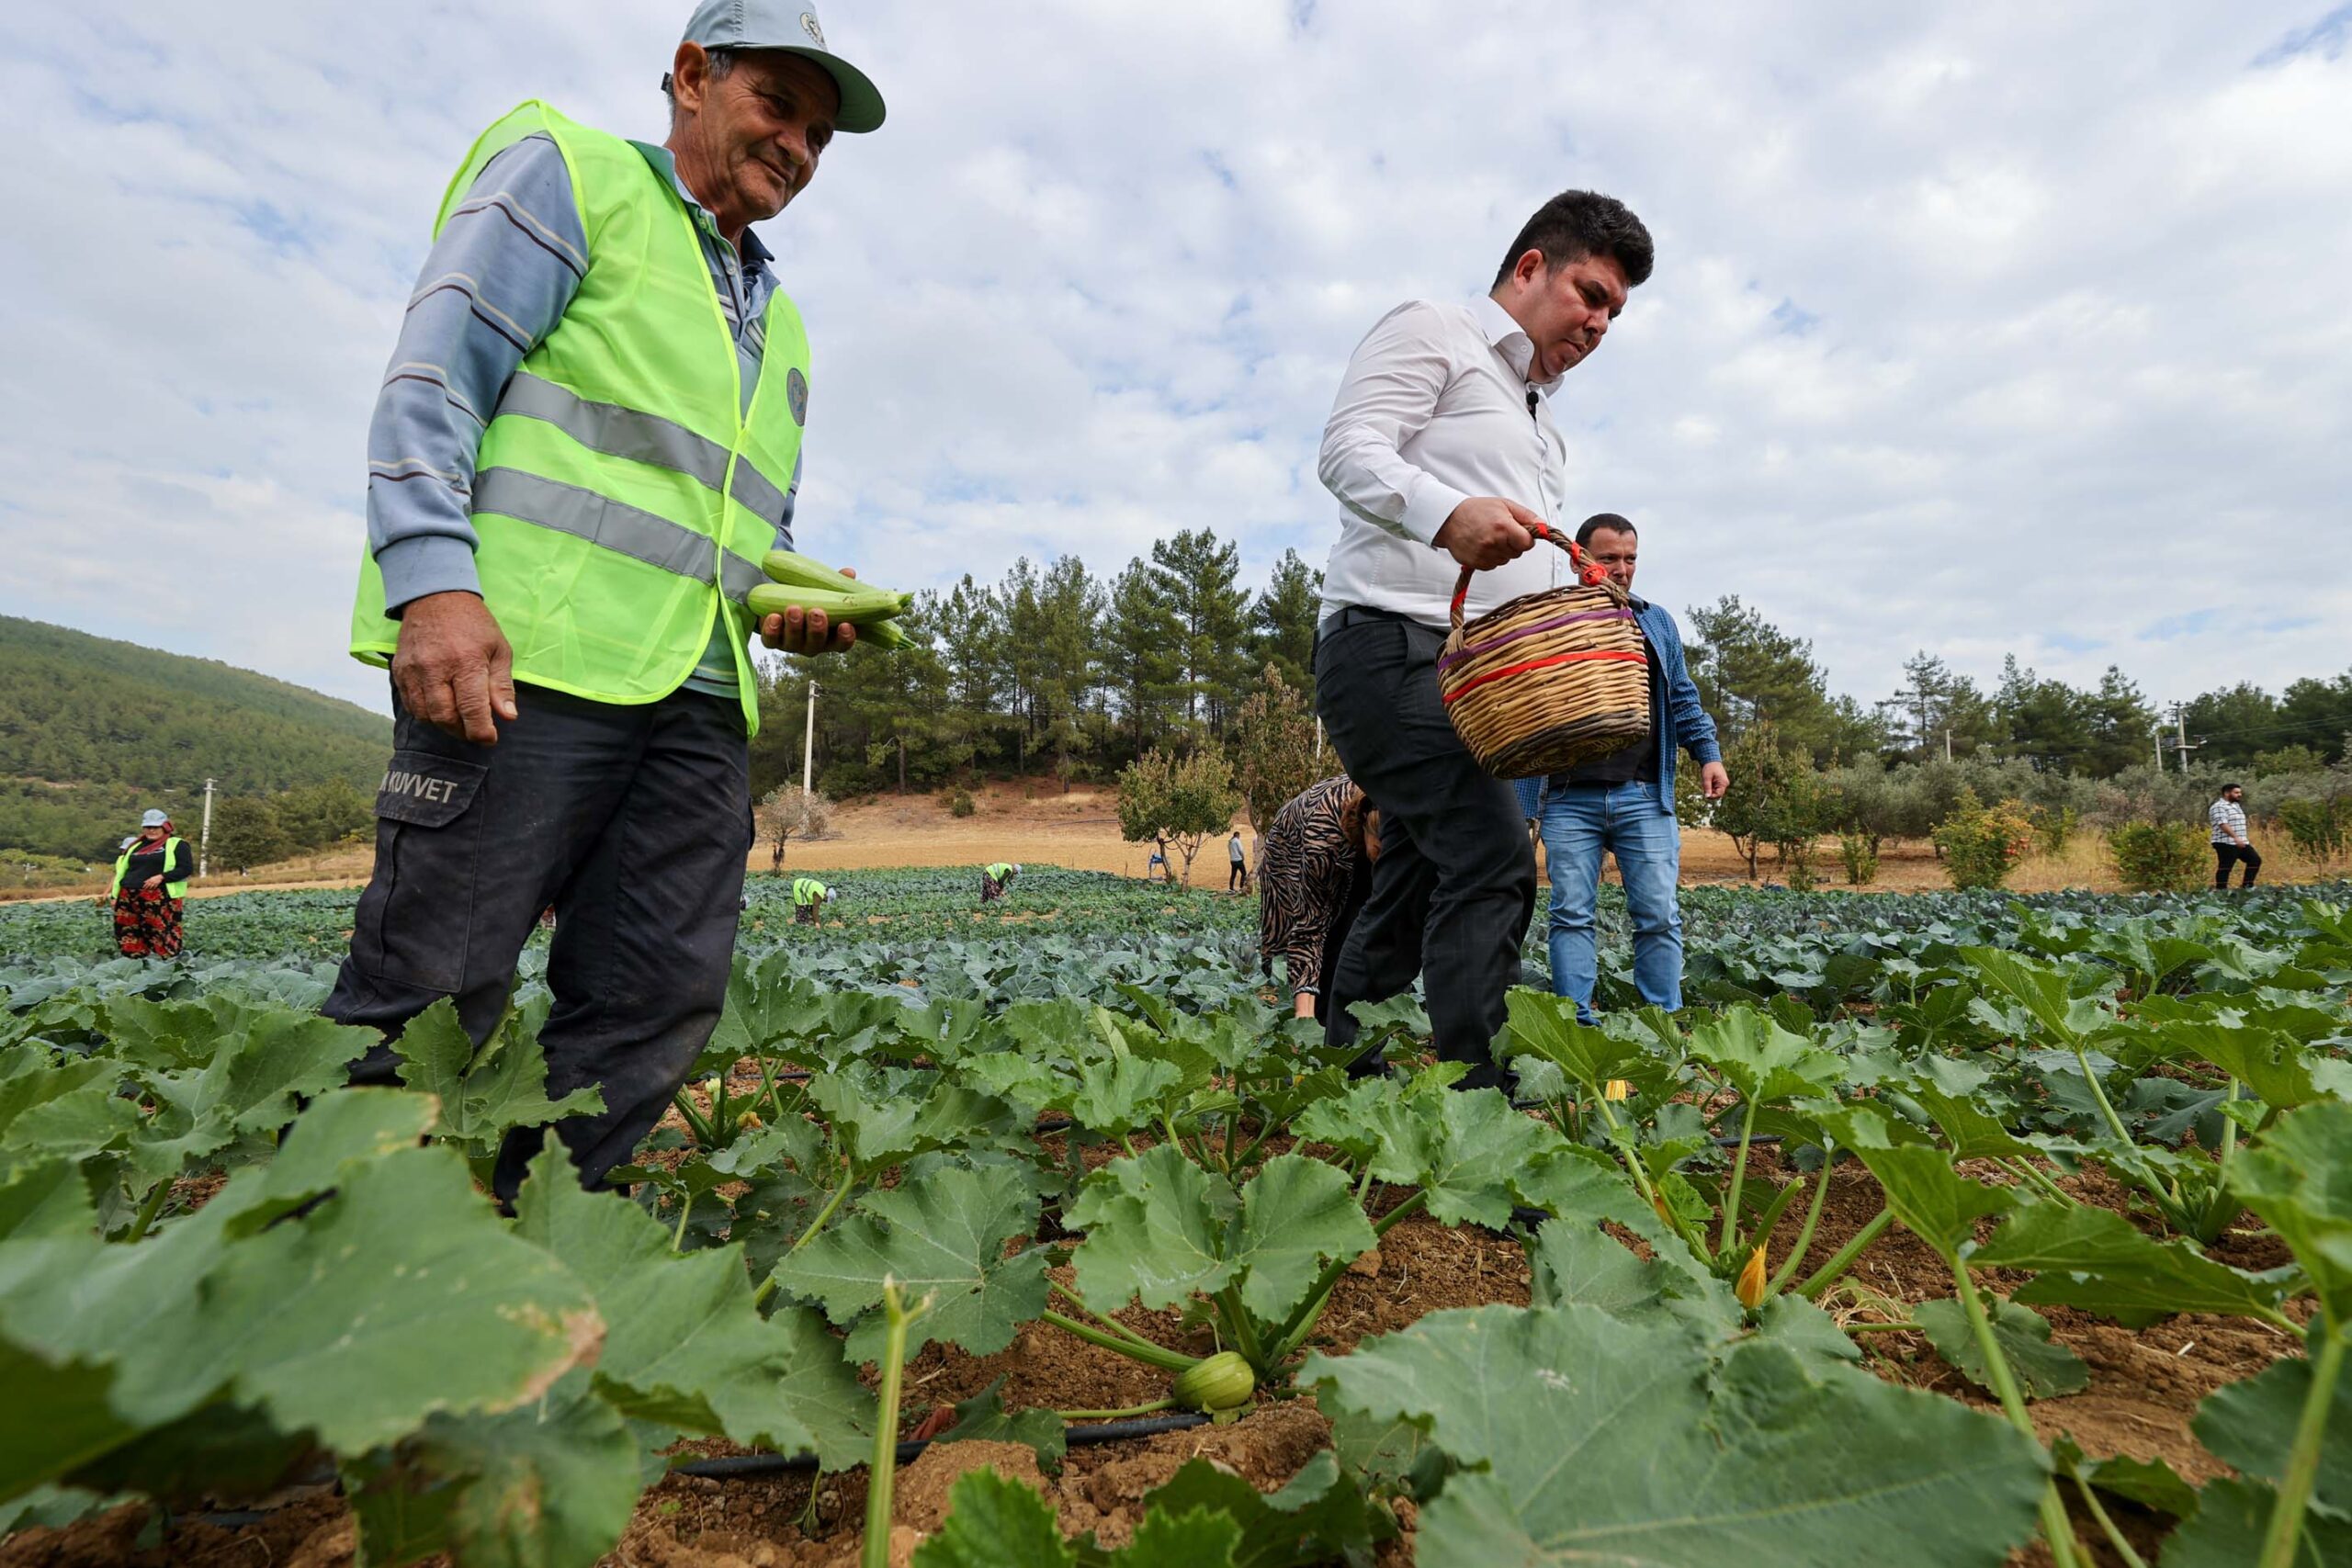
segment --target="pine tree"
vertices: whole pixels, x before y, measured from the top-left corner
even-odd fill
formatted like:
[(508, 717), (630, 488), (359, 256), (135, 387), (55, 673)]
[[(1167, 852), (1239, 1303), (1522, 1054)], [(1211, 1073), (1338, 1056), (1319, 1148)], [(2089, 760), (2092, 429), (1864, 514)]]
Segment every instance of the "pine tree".
[(1150, 556), (1151, 570), (1179, 632), (1176, 650), (1186, 722), (1221, 735), (1227, 717), (1239, 703), (1250, 668), (1244, 641), (1250, 620), (1250, 594), (1238, 585), (1238, 550), (1235, 545), (1219, 542), (1211, 530), (1187, 530), (1154, 543)]
[(1175, 648), (1180, 629), (1160, 588), (1159, 577), (1143, 560), (1134, 560), (1112, 585), (1102, 634), (1100, 680), (1116, 706), (1125, 750), (1131, 756), (1142, 754), (1161, 740), (1169, 709), (1177, 694), (1182, 668)]
[(1308, 568), (1295, 549), (1286, 549), (1273, 567), (1267, 588), (1258, 595), (1251, 608), (1250, 656), (1261, 667), (1272, 663), (1290, 688), (1304, 694), (1306, 707), (1312, 710), (1314, 695), (1313, 652), (1320, 606), (1322, 574)]

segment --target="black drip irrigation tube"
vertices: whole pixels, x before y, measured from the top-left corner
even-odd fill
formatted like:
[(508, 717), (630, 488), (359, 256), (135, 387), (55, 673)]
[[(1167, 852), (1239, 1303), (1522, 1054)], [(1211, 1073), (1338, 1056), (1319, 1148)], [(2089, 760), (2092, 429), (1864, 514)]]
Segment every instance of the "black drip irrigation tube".
[[(672, 1466), (667, 1473), (719, 1481), (749, 1479), (783, 1474), (813, 1472), (820, 1467), (814, 1453), (755, 1453), (699, 1460)], [(1066, 1428), (1065, 1446), (1074, 1448), (1149, 1437), (1209, 1424), (1210, 1416), (1189, 1411), (1170, 1416), (1071, 1426)], [(201, 1512), (165, 1517), (223, 1529), (237, 1529), (264, 1522), (288, 1504), (267, 1509)], [(897, 1444), (897, 1463), (910, 1464), (933, 1444), (945, 1438), (906, 1440)], [(331, 1472), (311, 1483), (335, 1481)]]

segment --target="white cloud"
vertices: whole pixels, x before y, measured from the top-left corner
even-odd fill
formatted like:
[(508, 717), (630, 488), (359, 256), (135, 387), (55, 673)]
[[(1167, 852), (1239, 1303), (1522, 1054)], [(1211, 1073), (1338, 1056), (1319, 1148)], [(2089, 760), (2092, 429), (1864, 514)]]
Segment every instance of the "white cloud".
[[(1623, 195), (1659, 236), (1660, 265), (1607, 344), (1555, 400), (1577, 464), (1569, 511), (1620, 510), (1645, 524), (1644, 587), (1678, 607), (1735, 592), (1815, 643), (1838, 687), (1874, 697), (1922, 645), (1988, 677), (2007, 650), (2078, 682), (2115, 660), (2160, 696), (2343, 670), (2352, 409), (2352, 60), (2314, 4), (2165, 9), (2111, 5), (1672, 9), (1237, 0), (1159, 10), (1087, 0), (990, 9), (833, 0), (828, 25), (891, 100), (884, 131), (838, 142), (810, 194), (767, 231), (817, 346), (803, 544), (911, 587), (1071, 549), (1105, 575), (1175, 527), (1215, 526), (1259, 572), (1287, 545), (1318, 559), (1333, 529), (1312, 456), (1341, 363), (1363, 330), (1399, 298), (1475, 293), (1528, 209), (1568, 184)], [(477, 129), (530, 93), (626, 133), (657, 130), (657, 79), (686, 6), (639, 0), (431, 9), (135, 4), (106, 13), (18, 6), (0, 21), (0, 126), (27, 155), (0, 165), (1, 283), (0, 608), (244, 663), (374, 704), (381, 680), (339, 654), (357, 548), (367, 415), (442, 185)]]

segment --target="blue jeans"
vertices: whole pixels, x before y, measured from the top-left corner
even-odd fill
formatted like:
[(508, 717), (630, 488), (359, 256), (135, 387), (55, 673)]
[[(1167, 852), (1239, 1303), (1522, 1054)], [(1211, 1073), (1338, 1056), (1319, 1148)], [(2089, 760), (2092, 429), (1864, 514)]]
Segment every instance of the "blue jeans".
[(1596, 905), (1602, 852), (1616, 855), (1634, 930), (1635, 986), (1644, 1002), (1679, 1011), (1684, 951), (1677, 897), (1680, 841), (1677, 818), (1661, 809), (1657, 784), (1634, 782), (1616, 785), (1554, 785), (1544, 792), (1541, 825), (1551, 886), (1548, 943), (1555, 994), (1575, 999), (1580, 1019), (1589, 1021), (1597, 976)]

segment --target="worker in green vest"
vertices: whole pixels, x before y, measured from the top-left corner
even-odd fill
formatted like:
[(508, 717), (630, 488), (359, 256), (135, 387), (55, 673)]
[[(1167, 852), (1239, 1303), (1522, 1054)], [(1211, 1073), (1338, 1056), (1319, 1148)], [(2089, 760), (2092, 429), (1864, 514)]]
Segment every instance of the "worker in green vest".
[(795, 908), (794, 924), (820, 925), (820, 911), (832, 897), (832, 891), (819, 880), (806, 875), (795, 878), (791, 887)]
[[(885, 109), (873, 83), (830, 48), (814, 6), (800, 0), (702, 0), (661, 79), (671, 118), (662, 141), (628, 141), (528, 100), (481, 133), (450, 180), (370, 423), (368, 538), (352, 623), (351, 651), (390, 671), (396, 748), (378, 792), (376, 863), (326, 1014), (395, 1033), (434, 999), (449, 996), (477, 1041), (498, 1024), (520, 948), (545, 907), (559, 915), (546, 973), (556, 999), (541, 1033), (551, 1095), (594, 1085), (605, 1109), (557, 1127), (592, 1186), (651, 1129), (711, 1033), (724, 999), (752, 828), (747, 739), (758, 716), (748, 640), (804, 656), (847, 649), (855, 630), (798, 607), (755, 625), (742, 603), (767, 549), (791, 544), (812, 372), (808, 338), (752, 224), (774, 218), (808, 187), (833, 135), (877, 129)], [(510, 1198), (543, 1134), (532, 1129), (501, 1150), (492, 1187)], [(397, 1063), (379, 1048), (354, 1072), (359, 1081), (390, 1080)]]
[(980, 897), (983, 903), (993, 901), (1002, 897), (1014, 878), (1022, 869), (1018, 863), (999, 861), (983, 868), (981, 881)]
[(182, 951), (184, 902), (194, 870), (193, 857), (184, 840), (175, 834), (166, 812), (151, 808), (142, 815), (139, 834), (122, 844), (108, 893), (97, 901), (102, 908), (111, 906), (118, 949), (124, 956), (170, 958)]

